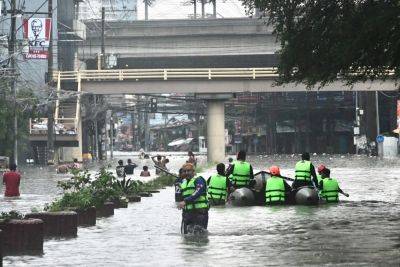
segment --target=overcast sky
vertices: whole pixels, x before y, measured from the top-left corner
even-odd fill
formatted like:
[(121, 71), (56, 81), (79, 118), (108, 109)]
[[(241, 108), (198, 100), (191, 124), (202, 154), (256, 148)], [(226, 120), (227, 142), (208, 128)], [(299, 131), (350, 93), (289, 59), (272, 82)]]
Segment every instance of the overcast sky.
[[(183, 5), (182, 3), (188, 2), (188, 0), (156, 0), (152, 7), (150, 7), (149, 12), (149, 19), (182, 19), (187, 18), (191, 15), (193, 15), (193, 5)], [(241, 3), (241, 1), (237, 0), (217, 0), (217, 17), (221, 18), (242, 17), (246, 16), (245, 10)], [(138, 19), (140, 20), (144, 19), (144, 5), (142, 0), (138, 0)], [(206, 13), (212, 14), (213, 8), (211, 4), (206, 4)], [(199, 2), (197, 5), (197, 11), (198, 15), (201, 15), (201, 5)]]

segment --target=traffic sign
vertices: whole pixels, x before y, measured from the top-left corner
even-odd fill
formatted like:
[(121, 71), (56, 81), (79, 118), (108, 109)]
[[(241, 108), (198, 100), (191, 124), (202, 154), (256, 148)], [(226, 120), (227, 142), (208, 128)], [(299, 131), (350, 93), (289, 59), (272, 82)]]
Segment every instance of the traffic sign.
[(384, 136), (382, 135), (378, 135), (376, 138), (376, 142), (379, 143), (383, 143), (384, 141)]

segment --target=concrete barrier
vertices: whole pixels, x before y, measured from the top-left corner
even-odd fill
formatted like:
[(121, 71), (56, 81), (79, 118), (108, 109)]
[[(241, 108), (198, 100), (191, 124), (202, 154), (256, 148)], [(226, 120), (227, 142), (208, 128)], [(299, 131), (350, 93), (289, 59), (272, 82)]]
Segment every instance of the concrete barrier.
[(71, 211), (64, 211), (62, 212), (48, 212), (30, 213), (25, 215), (26, 218), (34, 218), (43, 220), (44, 224), (44, 233), (45, 237), (77, 237), (78, 217), (78, 213)]
[(3, 233), (2, 240), (2, 251), (4, 255), (32, 254), (39, 254), (43, 253), (44, 228), (44, 224), (42, 220), (38, 219), (26, 219), (22, 220), (18, 220), (0, 221), (0, 229)]
[(72, 208), (69, 210), (74, 211), (78, 214), (78, 226), (92, 226), (96, 225), (96, 209), (95, 207), (91, 207), (84, 210), (81, 210), (77, 208)]
[(109, 217), (113, 215), (114, 215), (114, 210), (115, 206), (113, 202), (105, 202), (103, 206), (98, 208), (97, 208), (96, 212), (96, 216), (99, 217)]

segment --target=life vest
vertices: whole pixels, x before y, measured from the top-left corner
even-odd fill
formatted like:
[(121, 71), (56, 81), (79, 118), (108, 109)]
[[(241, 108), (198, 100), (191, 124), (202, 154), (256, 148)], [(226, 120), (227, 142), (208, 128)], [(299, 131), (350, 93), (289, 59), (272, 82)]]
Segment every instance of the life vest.
[(327, 202), (338, 202), (339, 198), (339, 187), (338, 182), (336, 179), (332, 178), (325, 178), (322, 180), (323, 184), (321, 195), (322, 199), (323, 199)]
[(208, 187), (208, 199), (217, 200), (226, 200), (227, 194), (226, 177), (218, 174), (211, 176), (210, 181)]
[(311, 181), (311, 162), (302, 160), (302, 161), (297, 162), (295, 168), (295, 178), (296, 180)]
[(269, 177), (266, 182), (265, 197), (266, 204), (280, 203), (284, 203), (285, 201), (285, 187), (283, 179), (279, 177), (273, 176)]
[[(208, 209), (209, 207), (207, 196), (207, 190), (205, 190), (205, 192), (200, 196), (192, 203), (186, 203), (184, 210), (189, 211), (189, 210), (202, 209)], [(195, 191), (196, 190), (195, 185), (195, 181), (198, 179), (205, 179), (200, 176), (199, 177), (190, 179), (191, 180), (184, 179), (181, 185), (182, 194), (183, 198), (185, 198), (191, 196)]]
[(241, 161), (237, 161), (234, 163), (234, 167), (231, 180), (233, 184), (236, 188), (245, 187), (249, 185), (250, 179), (250, 167), (251, 165), (247, 162)]

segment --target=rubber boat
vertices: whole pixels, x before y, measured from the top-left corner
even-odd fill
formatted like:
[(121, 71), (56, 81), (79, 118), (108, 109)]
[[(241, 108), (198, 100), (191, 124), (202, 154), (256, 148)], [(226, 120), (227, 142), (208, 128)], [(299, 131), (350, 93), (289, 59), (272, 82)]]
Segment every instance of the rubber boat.
[[(249, 206), (264, 205), (265, 192), (261, 191), (252, 190), (248, 188), (239, 188), (229, 195), (229, 203), (233, 206)], [(288, 205), (292, 204), (299, 205), (318, 205), (320, 202), (317, 190), (311, 187), (301, 187), (289, 197), (288, 198)]]

